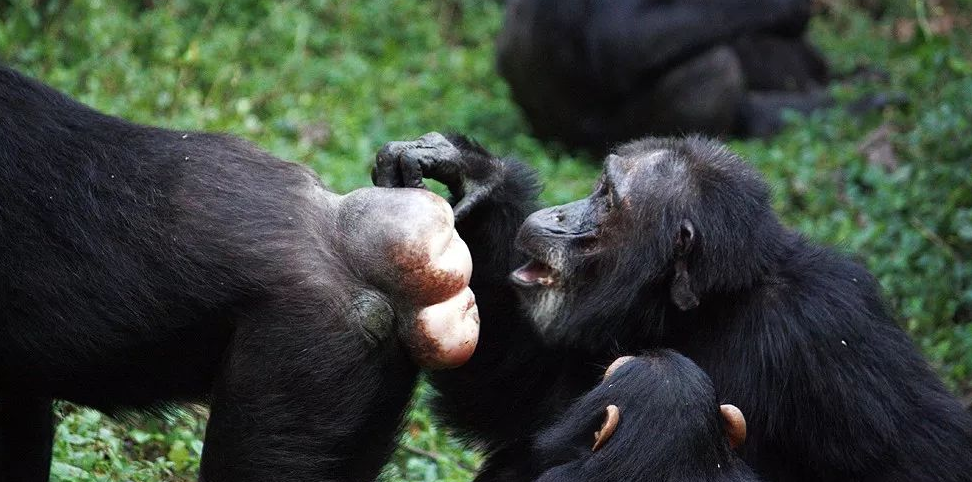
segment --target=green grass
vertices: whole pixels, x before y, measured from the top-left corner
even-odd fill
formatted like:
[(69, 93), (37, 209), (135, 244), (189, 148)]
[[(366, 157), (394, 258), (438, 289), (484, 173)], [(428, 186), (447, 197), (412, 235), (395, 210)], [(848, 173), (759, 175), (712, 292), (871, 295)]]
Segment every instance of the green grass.
[[(502, 20), (501, 6), (496, 2), (399, 0), (346, 2), (285, 0), (134, 2), (103, 0), (59, 1), (0, 1), (0, 58), (101, 110), (136, 121), (173, 128), (229, 132), (255, 142), (279, 156), (313, 166), (333, 189), (344, 192), (369, 183), (368, 172), (375, 152), (384, 141), (415, 137), (430, 130), (455, 130), (471, 134), (498, 153), (515, 154), (539, 168), (548, 186), (543, 201), (556, 204), (585, 194), (595, 178), (597, 165), (533, 139), (493, 67), (493, 40)], [(790, 130), (770, 141), (733, 142), (733, 147), (757, 165), (775, 188), (775, 204), (787, 223), (815, 239), (837, 245), (857, 255), (879, 278), (899, 319), (952, 388), (965, 394), (972, 390), (972, 66), (972, 46), (967, 13), (952, 30), (942, 32), (941, 17), (972, 10), (969, 0), (944, 8), (929, 0), (893, 3), (888, 17), (877, 22), (835, 0), (831, 12), (813, 23), (812, 36), (842, 73), (863, 62), (890, 72), (890, 85), (857, 83), (833, 88), (844, 101), (877, 90), (904, 92), (913, 102), (856, 120), (837, 109), (793, 120)], [(194, 481), (206, 417), (192, 411), (165, 420), (137, 419), (120, 422), (65, 403), (57, 411), (62, 420), (55, 445), (54, 480)], [(402, 442), (411, 449), (399, 451), (385, 471), (390, 480), (468, 480), (479, 461), (432, 424), (424, 403), (427, 389), (423, 386)], [(883, 124), (892, 129), (888, 139), (898, 162), (894, 170), (871, 164), (859, 150), (864, 137)], [(910, 39), (900, 36), (912, 24), (915, 28)]]

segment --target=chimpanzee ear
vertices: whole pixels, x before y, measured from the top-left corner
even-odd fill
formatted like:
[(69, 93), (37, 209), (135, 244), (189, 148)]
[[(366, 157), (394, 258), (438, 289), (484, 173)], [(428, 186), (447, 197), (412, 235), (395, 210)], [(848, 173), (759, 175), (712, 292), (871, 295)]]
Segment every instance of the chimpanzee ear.
[(674, 256), (675, 273), (671, 285), (671, 300), (680, 310), (685, 311), (698, 307), (699, 301), (691, 286), (691, 280), (688, 271), (686, 256), (692, 249), (695, 236), (695, 229), (691, 221), (686, 219), (681, 222), (675, 241)]
[(736, 449), (742, 445), (745, 441), (747, 432), (746, 421), (741, 411), (733, 405), (729, 404), (720, 405), (720, 410), (721, 414), (724, 419), (724, 427), (732, 449)]
[(620, 420), (620, 411), (618, 407), (612, 404), (607, 406), (605, 410), (605, 417), (600, 429), (594, 433), (595, 442), (591, 450), (595, 452), (599, 449), (609, 440), (616, 430)]
[(694, 225), (689, 219), (683, 219), (679, 227), (679, 231), (676, 236), (675, 255), (678, 256), (685, 256), (692, 250), (695, 234), (695, 230)]

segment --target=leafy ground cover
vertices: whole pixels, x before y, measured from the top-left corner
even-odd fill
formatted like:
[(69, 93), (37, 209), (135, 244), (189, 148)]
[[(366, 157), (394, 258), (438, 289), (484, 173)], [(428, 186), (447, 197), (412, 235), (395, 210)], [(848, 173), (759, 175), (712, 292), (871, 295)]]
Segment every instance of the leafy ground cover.
[[(136, 121), (173, 128), (230, 132), (257, 143), (277, 155), (313, 166), (331, 187), (341, 192), (365, 185), (375, 150), (386, 140), (414, 137), (431, 130), (454, 130), (469, 133), (499, 153), (514, 153), (539, 168), (547, 184), (543, 201), (557, 204), (587, 193), (598, 167), (585, 156), (534, 141), (493, 66), (493, 40), (503, 17), (500, 3), (458, 0), (316, 1), (281, 0), (134, 2), (103, 0), (16, 0), (0, 3), (0, 59), (61, 89), (98, 109)], [(820, 0), (822, 13), (812, 26), (812, 38), (827, 52), (839, 74), (865, 64), (888, 72), (888, 80), (856, 80), (834, 86), (834, 95), (845, 103), (869, 92), (897, 92), (908, 96), (911, 102), (855, 119), (839, 108), (793, 120), (787, 132), (769, 141), (733, 141), (732, 147), (756, 164), (775, 188), (775, 204), (787, 222), (812, 238), (837, 245), (857, 255), (880, 280), (899, 319), (953, 390), (963, 395), (972, 392), (972, 54), (972, 1), (862, 1), (887, 6), (885, 16), (876, 20), (859, 7), (837, 0)], [(59, 407), (53, 481), (179, 481), (196, 479), (206, 410), (193, 408), (164, 420), (141, 418), (119, 421), (67, 403)], [(433, 423), (424, 402), (429, 388), (422, 386), (399, 451), (384, 474), (390, 481), (468, 480), (480, 460), (476, 453), (464, 449)]]

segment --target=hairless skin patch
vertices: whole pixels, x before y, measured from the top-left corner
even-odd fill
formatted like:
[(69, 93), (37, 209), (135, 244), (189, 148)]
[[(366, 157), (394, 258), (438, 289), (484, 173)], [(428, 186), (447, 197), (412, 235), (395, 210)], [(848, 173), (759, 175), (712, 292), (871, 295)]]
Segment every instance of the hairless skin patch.
[(466, 245), (455, 230), (452, 208), (444, 199), (424, 189), (400, 189), (366, 188), (351, 192), (337, 201), (338, 213), (336, 229), (342, 234), (344, 251), (354, 263), (353, 269), (388, 297), (399, 323), (398, 332), (403, 344), (408, 347), (411, 357), (421, 366), (434, 369), (454, 367), (464, 364), (472, 355), (478, 340), (479, 317), (474, 295), (468, 287), (472, 271), (472, 260)]
[(391, 249), (392, 263), (402, 271), (401, 281), (403, 290), (419, 304), (431, 304), (443, 301), (453, 296), (468, 285), (472, 269), (465, 269), (466, 259), (469, 255), (468, 248), (455, 232), (444, 248), (438, 250), (436, 246), (417, 246), (411, 243), (395, 244)]

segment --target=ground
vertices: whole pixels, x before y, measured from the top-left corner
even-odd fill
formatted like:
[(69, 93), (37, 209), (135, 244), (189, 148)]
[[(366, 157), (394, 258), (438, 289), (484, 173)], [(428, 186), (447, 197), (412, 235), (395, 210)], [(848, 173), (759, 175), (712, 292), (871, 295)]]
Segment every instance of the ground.
[[(594, 182), (597, 164), (534, 140), (494, 68), (493, 41), (503, 17), (500, 2), (467, 0), (311, 1), (284, 0), (133, 2), (102, 0), (15, 0), (0, 3), (0, 60), (40, 78), (101, 110), (139, 122), (174, 128), (229, 132), (253, 141), (281, 157), (310, 165), (336, 190), (343, 192), (369, 184), (368, 171), (376, 151), (384, 141), (415, 137), (430, 130), (467, 132), (499, 153), (514, 153), (539, 168), (548, 187), (542, 196), (546, 203), (561, 203), (585, 194)], [(833, 89), (844, 104), (868, 92), (892, 92), (906, 95), (911, 101), (855, 120), (838, 108), (802, 119), (794, 114), (787, 132), (769, 141), (736, 141), (731, 144), (765, 174), (775, 190), (775, 204), (787, 223), (813, 238), (855, 253), (879, 279), (898, 318), (952, 389), (963, 395), (972, 392), (972, 4), (972, 0), (857, 1), (819, 0), (820, 15), (812, 24), (812, 38), (833, 61), (836, 73), (849, 73), (861, 64), (887, 71), (888, 82), (858, 81)], [(163, 421), (142, 417), (120, 421), (68, 404), (60, 405), (53, 481), (194, 481), (205, 422), (205, 408), (192, 407)], [(388, 481), (468, 480), (480, 459), (432, 424), (424, 402), (428, 389), (423, 385), (400, 449), (385, 471)], [(850, 3), (888, 6), (880, 20)]]

